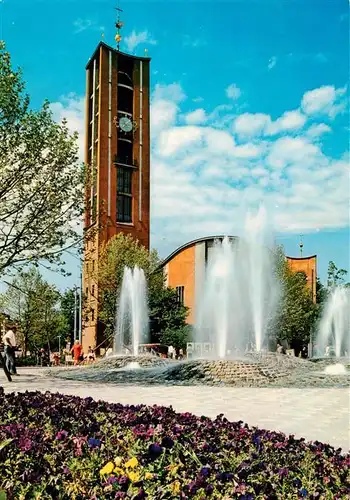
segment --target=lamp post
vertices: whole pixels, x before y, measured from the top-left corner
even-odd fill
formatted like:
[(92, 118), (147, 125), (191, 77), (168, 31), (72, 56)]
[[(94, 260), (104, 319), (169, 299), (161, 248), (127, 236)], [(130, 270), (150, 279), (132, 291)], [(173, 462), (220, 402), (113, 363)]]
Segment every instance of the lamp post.
[(80, 273), (80, 282), (79, 301), (79, 329), (78, 327), (79, 333), (79, 342), (82, 343), (82, 273)]
[(57, 336), (58, 340), (59, 353), (61, 354), (61, 335), (59, 335)]
[(74, 292), (74, 333), (73, 338), (74, 336), (74, 342), (76, 341), (77, 337), (77, 288), (75, 285)]

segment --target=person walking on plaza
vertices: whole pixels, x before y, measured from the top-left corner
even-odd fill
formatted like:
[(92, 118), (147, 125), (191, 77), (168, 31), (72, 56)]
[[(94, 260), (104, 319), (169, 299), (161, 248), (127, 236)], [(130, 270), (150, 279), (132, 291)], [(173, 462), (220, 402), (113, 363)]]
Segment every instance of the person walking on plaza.
[(16, 340), (15, 335), (16, 331), (16, 327), (13, 326), (12, 328), (13, 329), (9, 328), (3, 337), (4, 349), (5, 361), (8, 372), (12, 375), (17, 375), (15, 356), (16, 344)]
[(79, 364), (82, 353), (82, 346), (79, 341), (80, 340), (76, 340), (71, 350), (72, 353), (74, 358), (74, 364), (75, 366)]
[(95, 358), (95, 353), (91, 346), (89, 346), (88, 351), (87, 359), (88, 363), (93, 363), (95, 361), (96, 357)]
[(168, 358), (173, 359), (174, 355), (175, 348), (174, 350), (174, 348), (171, 344), (168, 348)]

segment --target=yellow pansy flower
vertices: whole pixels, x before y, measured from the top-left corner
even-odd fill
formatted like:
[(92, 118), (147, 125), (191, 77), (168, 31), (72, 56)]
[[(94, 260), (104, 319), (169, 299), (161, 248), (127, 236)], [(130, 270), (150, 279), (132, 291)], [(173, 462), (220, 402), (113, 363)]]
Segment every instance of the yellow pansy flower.
[(116, 466), (119, 467), (122, 463), (122, 458), (120, 457), (116, 457), (114, 461)]
[(145, 474), (145, 478), (146, 480), (151, 479), (153, 478), (153, 474), (149, 472), (146, 472)]
[(177, 472), (179, 468), (179, 466), (173, 464), (169, 467), (170, 473), (171, 476), (176, 476)]
[(175, 481), (175, 482), (171, 484), (171, 487), (172, 493), (176, 495), (180, 493), (180, 483), (179, 481)]
[(133, 482), (136, 482), (140, 480), (140, 474), (136, 472), (131, 471), (131, 472), (128, 473), (128, 475), (129, 479)]
[(131, 458), (127, 463), (126, 461), (125, 467), (128, 468), (134, 468), (138, 466), (138, 461), (136, 457)]
[(112, 473), (115, 467), (113, 462), (109, 462), (100, 470), (100, 474), (103, 475), (107, 475)]
[(124, 470), (123, 469), (119, 467), (115, 467), (113, 472), (119, 474), (119, 475), (123, 475), (124, 474)]

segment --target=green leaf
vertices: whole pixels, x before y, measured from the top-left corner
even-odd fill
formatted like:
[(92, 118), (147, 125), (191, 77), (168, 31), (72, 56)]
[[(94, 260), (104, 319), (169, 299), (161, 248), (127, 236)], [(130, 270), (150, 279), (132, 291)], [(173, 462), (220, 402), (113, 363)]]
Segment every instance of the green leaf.
[[(7, 439), (1, 442), (0, 443), (0, 451), (4, 449), (7, 446), (14, 440), (10, 438), (11, 439)], [(1, 500), (1, 496), (0, 495), (0, 500)]]
[(77, 224), (84, 207), (84, 190), (85, 168), (79, 164), (77, 135), (69, 132), (66, 122), (57, 123), (54, 119), (49, 103), (45, 101), (40, 110), (31, 110), (29, 97), (25, 92), (25, 85), (21, 71), (12, 67), (10, 54), (6, 51), (5, 44), (1, 42), (0, 47), (0, 229), (2, 236), (0, 243), (0, 274), (8, 273), (15, 268), (21, 268), (30, 262), (36, 265), (43, 260), (55, 267), (60, 261), (60, 256), (66, 247), (81, 242)]

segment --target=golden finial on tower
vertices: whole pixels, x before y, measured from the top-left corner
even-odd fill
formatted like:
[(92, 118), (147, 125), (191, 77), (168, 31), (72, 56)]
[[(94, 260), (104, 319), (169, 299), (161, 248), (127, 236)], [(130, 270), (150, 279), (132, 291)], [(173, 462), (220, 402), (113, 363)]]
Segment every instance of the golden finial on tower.
[(123, 12), (121, 8), (120, 10), (119, 3), (118, 1), (118, 7), (114, 8), (117, 12), (117, 20), (115, 24), (115, 26), (117, 29), (117, 35), (116, 33), (115, 39), (117, 43), (117, 49), (119, 52), (120, 42), (122, 38), (120, 34), (120, 30), (123, 26), (123, 22), (120, 21), (120, 13)]
[(300, 235), (300, 241), (299, 245), (300, 251), (300, 255), (302, 258), (303, 254), (303, 235)]
[(148, 49), (146, 48), (145, 47), (144, 52), (145, 57), (148, 57)]
[(104, 42), (104, 36), (105, 36), (103, 32), (101, 35), (102, 42), (103, 40)]

